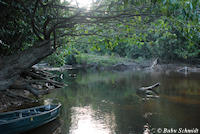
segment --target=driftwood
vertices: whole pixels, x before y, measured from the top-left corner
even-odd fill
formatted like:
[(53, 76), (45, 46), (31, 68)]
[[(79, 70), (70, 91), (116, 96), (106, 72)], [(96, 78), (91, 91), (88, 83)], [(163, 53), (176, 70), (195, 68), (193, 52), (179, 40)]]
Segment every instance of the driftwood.
[(148, 72), (151, 71), (149, 72), (153, 71), (154, 66), (157, 65), (158, 58), (154, 60), (153, 64), (149, 67), (145, 68), (145, 72)]
[[(39, 82), (42, 83), (40, 82), (47, 83), (51, 83), (51, 85), (55, 86), (57, 88), (61, 88), (65, 86), (67, 86), (67, 85), (53, 80), (44, 79), (42, 80), (31, 80), (27, 82), (30, 83), (35, 83)], [(45, 86), (46, 86), (46, 85), (45, 84)]]
[(9, 89), (13, 89), (26, 90), (30, 91), (34, 96), (39, 97), (41, 95), (43, 95), (48, 94), (52, 92), (52, 89), (42, 90), (38, 90), (32, 87), (31, 85), (27, 84), (24, 84), (20, 85), (11, 85)]
[(161, 85), (159, 82), (151, 86), (145, 87), (140, 88), (140, 90), (144, 91), (147, 90), (154, 90), (152, 89)]
[[(58, 77), (58, 75), (53, 75), (52, 73), (46, 72), (47, 71), (37, 69), (32, 67), (30, 70), (32, 70), (30, 71), (34, 73), (42, 76), (48, 78)], [(30, 72), (29, 70), (28, 72)]]
[(153, 63), (151, 67), (149, 68), (153, 69), (156, 64), (157, 64), (158, 58), (153, 62)]
[(161, 84), (159, 82), (153, 85), (148, 87), (144, 87), (140, 88), (140, 90), (145, 91), (146, 97), (159, 97), (159, 93), (154, 90), (152, 90), (156, 87), (160, 86)]
[(23, 90), (27, 90), (31, 93), (38, 98), (41, 95), (49, 94), (50, 93), (56, 88), (61, 88), (68, 85), (52, 80), (51, 78), (56, 77), (58, 76), (45, 71), (33, 68), (30, 69), (25, 71), (20, 75), (22, 76), (21, 79), (18, 80), (17, 85), (16, 83), (10, 86), (9, 89)]
[(2, 92), (4, 92), (4, 95), (9, 96), (13, 98), (23, 98), (24, 100), (33, 101), (35, 100), (33, 99), (20, 94), (14, 93), (8, 90), (7, 90)]
[(197, 68), (193, 68), (193, 69), (189, 67), (185, 66), (185, 67), (178, 69), (177, 72), (186, 74), (190, 72), (195, 72), (199, 70)]
[(186, 67), (176, 70), (179, 72), (181, 72), (187, 74), (187, 72), (188, 72), (190, 68), (185, 66)]

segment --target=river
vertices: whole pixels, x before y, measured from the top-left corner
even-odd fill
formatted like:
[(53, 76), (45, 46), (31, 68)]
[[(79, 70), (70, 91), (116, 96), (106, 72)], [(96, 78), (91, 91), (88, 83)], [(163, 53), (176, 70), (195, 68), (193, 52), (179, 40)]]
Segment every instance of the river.
[[(63, 72), (54, 72), (54, 73), (63, 75), (62, 78), (58, 78), (57, 80), (68, 85), (67, 87), (55, 90), (52, 94), (44, 96), (44, 104), (61, 102), (62, 106), (60, 112), (59, 121), (54, 122), (53, 127), (57, 126), (54, 131), (54, 133), (70, 134), (141, 134), (145, 131), (145, 126), (153, 133), (179, 133), (177, 132), (185, 133), (189, 131), (200, 133), (200, 73), (183, 74), (175, 72), (162, 72), (126, 71), (122, 72), (116, 71), (101, 71), (77, 69), (73, 69), (71, 70), (67, 70)], [(154, 89), (159, 94), (147, 95), (146, 96), (145, 91), (141, 91), (140, 88), (152, 85), (158, 82), (162, 84)], [(43, 126), (32, 131), (32, 133), (39, 133), (44, 134), (46, 129), (50, 128)], [(76, 73), (76, 78), (72, 77), (68, 75)]]

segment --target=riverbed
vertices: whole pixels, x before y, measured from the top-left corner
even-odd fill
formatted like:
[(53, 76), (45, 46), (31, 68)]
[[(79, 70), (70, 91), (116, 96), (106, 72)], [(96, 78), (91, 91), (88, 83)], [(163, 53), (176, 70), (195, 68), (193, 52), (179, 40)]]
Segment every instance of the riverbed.
[[(54, 129), (54, 133), (73, 134), (142, 134), (148, 127), (148, 130), (154, 133), (167, 132), (174, 133), (189, 131), (195, 132), (199, 133), (200, 125), (200, 73), (193, 73), (187, 74), (175, 72), (164, 72), (129, 71), (102, 71), (78, 69), (69, 69), (62, 72), (53, 72), (60, 75), (62, 77), (55, 79), (68, 85), (67, 87), (55, 90), (54, 92), (48, 95), (44, 96), (44, 104), (61, 102), (62, 104), (59, 121), (53, 122)], [(158, 82), (162, 84), (154, 89), (157, 94), (146, 94), (145, 91), (141, 91), (140, 88), (152, 85)], [(39, 133), (44, 134), (48, 127), (43, 126), (33, 130), (32, 133)], [(76, 74), (76, 77), (70, 77), (70, 74)]]

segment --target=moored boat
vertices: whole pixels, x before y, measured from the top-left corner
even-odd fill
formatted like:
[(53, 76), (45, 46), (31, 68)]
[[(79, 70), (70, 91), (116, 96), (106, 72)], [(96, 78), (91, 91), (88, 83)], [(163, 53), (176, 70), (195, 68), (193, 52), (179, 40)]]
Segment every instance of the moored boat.
[(59, 116), (59, 113), (61, 105), (60, 103), (58, 104), (52, 104), (35, 107), (31, 108), (13, 111), (2, 113), (0, 115), (0, 134), (16, 134), (27, 131), (40, 126), (49, 122), (55, 119)]

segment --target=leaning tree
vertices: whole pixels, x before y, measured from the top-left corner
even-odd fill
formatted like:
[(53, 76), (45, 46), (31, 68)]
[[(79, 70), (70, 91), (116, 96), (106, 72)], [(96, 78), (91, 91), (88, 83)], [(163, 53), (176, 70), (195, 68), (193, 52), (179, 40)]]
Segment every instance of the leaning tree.
[[(29, 81), (20, 85), (16, 85), (15, 81), (21, 76), (31, 75), (30, 70), (31, 67), (41, 61), (41, 60), (55, 52), (61, 45), (67, 45), (72, 41), (77, 39), (80, 40), (86, 36), (91, 36), (98, 35), (104, 42), (109, 44), (109, 38), (115, 38), (119, 41), (119, 38), (126, 38), (125, 33), (120, 31), (121, 29), (131, 27), (137, 28), (137, 27), (153, 21), (158, 18), (179, 12), (175, 6), (173, 10), (168, 6), (164, 10), (161, 5), (171, 5), (168, 1), (163, 2), (155, 0), (143, 0), (139, 1), (131, 0), (97, 0), (91, 4), (90, 8), (80, 8), (77, 2), (74, 6), (69, 2), (65, 1), (61, 3), (60, 0), (9, 0), (11, 1), (2, 0), (0, 3), (0, 7), (2, 10), (0, 14), (0, 23), (1, 27), (0, 40), (0, 90), (5, 90), (9, 88), (23, 88), (34, 92), (33, 87), (31, 87)], [(135, 29), (129, 29), (130, 31)]]

